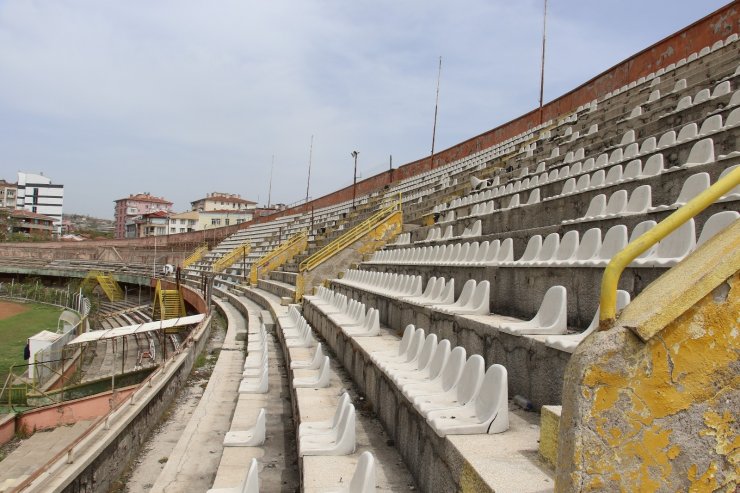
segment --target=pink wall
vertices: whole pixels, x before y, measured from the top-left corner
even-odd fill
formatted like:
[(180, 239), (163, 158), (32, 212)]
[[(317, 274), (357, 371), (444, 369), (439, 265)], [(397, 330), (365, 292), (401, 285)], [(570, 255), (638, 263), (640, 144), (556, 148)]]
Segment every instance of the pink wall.
[(137, 385), (116, 390), (114, 395), (109, 391), (83, 398), (43, 407), (12, 416), (7, 420), (0, 423), (0, 446), (12, 439), (16, 431), (25, 430), (26, 433), (32, 433), (36, 431), (55, 428), (59, 426), (72, 424), (84, 420), (93, 420), (107, 414), (112, 406), (121, 402), (137, 389)]
[(11, 440), (15, 435), (15, 428), (16, 414), (8, 415), (0, 422), (0, 446), (1, 446)]

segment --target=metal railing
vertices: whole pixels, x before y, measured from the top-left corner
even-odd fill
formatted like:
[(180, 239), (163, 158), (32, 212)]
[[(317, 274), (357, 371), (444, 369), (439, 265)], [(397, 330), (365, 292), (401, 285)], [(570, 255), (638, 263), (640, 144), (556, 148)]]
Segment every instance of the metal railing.
[(402, 212), (402, 202), (399, 194), (399, 199), (389, 206), (375, 213), (365, 220), (313, 254), (302, 262), (299, 267), (299, 271), (302, 273), (313, 269), (341, 251), (367, 234), (394, 214)]
[(617, 286), (622, 273), (631, 262), (647, 250), (686, 222), (694, 217), (732, 189), (740, 184), (740, 166), (731, 172), (667, 217), (654, 227), (631, 242), (611, 259), (604, 272), (601, 285), (600, 306), (600, 330), (606, 330), (612, 326), (616, 317)]
[(275, 249), (265, 255), (252, 264), (250, 272), (250, 284), (255, 286), (260, 276), (273, 270), (279, 267), (305, 249), (308, 244), (308, 236), (307, 231), (301, 231), (293, 236)]
[(205, 253), (209, 250), (207, 245), (203, 245), (194, 250), (182, 263), (182, 267), (183, 269), (188, 267), (202, 258)]
[(231, 265), (237, 260), (239, 256), (247, 256), (251, 250), (251, 243), (246, 242), (236, 247), (217, 260), (212, 265), (212, 271), (216, 273), (221, 272)]

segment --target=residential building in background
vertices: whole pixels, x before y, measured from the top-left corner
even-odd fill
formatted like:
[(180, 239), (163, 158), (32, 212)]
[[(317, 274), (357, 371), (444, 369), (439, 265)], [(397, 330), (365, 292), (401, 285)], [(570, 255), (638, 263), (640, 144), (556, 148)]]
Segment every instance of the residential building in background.
[(161, 210), (148, 213), (142, 214), (130, 220), (126, 224), (126, 238), (140, 238), (152, 236), (162, 236), (168, 234), (169, 213), (165, 211)]
[(9, 183), (4, 180), (0, 180), (0, 208), (6, 208), (15, 209), (17, 200), (17, 185), (14, 183)]
[(159, 211), (171, 212), (173, 203), (163, 198), (154, 196), (146, 192), (115, 200), (115, 207), (114, 217), (115, 229), (115, 238), (119, 239), (127, 237), (127, 224), (131, 222), (139, 216)]
[(188, 211), (186, 212), (171, 214), (169, 218), (169, 234), (173, 234), (190, 232), (198, 230), (199, 214), (197, 211)]
[(54, 234), (60, 234), (62, 225), (63, 213), (64, 186), (61, 184), (52, 183), (52, 180), (41, 173), (37, 174), (24, 172), (18, 172), (16, 203), (16, 208), (53, 218), (54, 224)]
[(231, 194), (220, 192), (213, 192), (207, 194), (205, 198), (191, 202), (191, 209), (199, 213), (197, 230), (200, 230), (235, 225), (250, 221), (254, 216), (257, 205), (256, 202), (241, 198), (239, 194)]
[(54, 218), (22, 209), (4, 209), (2, 214), (0, 214), (0, 230), (4, 234), (0, 235), (5, 240), (9, 239), (3, 236), (7, 233), (26, 236), (38, 240), (50, 240), (55, 233), (56, 229)]

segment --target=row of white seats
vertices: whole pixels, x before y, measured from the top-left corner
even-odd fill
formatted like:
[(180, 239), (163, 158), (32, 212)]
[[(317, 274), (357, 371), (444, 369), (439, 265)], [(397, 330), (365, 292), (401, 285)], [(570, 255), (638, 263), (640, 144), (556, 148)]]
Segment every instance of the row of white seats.
[(268, 381), (268, 349), (266, 329), (264, 323), (260, 323), (259, 329), (255, 332), (248, 332), (247, 357), (244, 364), (242, 378), (239, 387), (239, 394), (262, 393), (267, 393), (269, 388)]
[[(614, 225), (602, 237), (600, 228), (592, 228), (586, 231), (581, 239), (579, 232), (575, 230), (564, 233), (561, 240), (560, 233), (552, 233), (543, 241), (542, 235), (533, 235), (529, 240), (522, 256), (518, 260), (513, 260), (512, 239), (477, 242), (470, 242), (380, 251), (367, 263), (376, 264), (524, 267), (603, 267), (629, 243), (656, 225), (655, 221), (649, 220), (637, 224), (629, 237), (626, 225)], [(715, 214), (708, 219), (697, 241), (694, 220), (689, 220), (632, 263), (633, 267), (673, 266), (696, 248), (737, 219), (737, 211), (724, 211)]]
[[(705, 190), (710, 187), (710, 177), (708, 173), (704, 172), (692, 175), (686, 178), (676, 200), (672, 204), (652, 206), (652, 190), (650, 185), (643, 185), (636, 188), (628, 195), (627, 190), (619, 190), (615, 192), (607, 199), (605, 194), (596, 195), (591, 200), (585, 214), (580, 218), (561, 221), (566, 224), (619, 217), (627, 215), (655, 212), (676, 209), (684, 205)], [(719, 202), (740, 200), (740, 185), (720, 198)], [(735, 165), (724, 170), (718, 177), (718, 181), (735, 169), (739, 165)]]
[[(352, 454), (355, 450), (356, 444), (356, 414), (354, 406), (350, 401), (348, 396), (345, 392), (340, 399), (334, 418), (331, 422), (307, 423), (300, 423), (298, 431), (298, 456), (323, 456), (346, 455)], [(306, 361), (290, 361), (291, 370), (315, 370), (315, 375), (302, 378), (294, 377), (292, 383), (293, 388), (311, 388), (315, 389), (328, 387), (330, 382), (330, 361), (329, 356), (325, 355), (321, 344), (316, 342), (310, 335), (310, 345), (305, 334), (313, 330), (298, 309), (297, 305), (292, 305), (289, 309), (287, 315), (278, 319), (285, 341), (287, 348), (316, 346), (313, 357)]]
[(316, 295), (305, 297), (319, 308), (336, 324), (342, 327), (344, 332), (350, 337), (374, 337), (380, 335), (379, 311), (375, 308), (366, 308), (365, 304), (319, 285)]

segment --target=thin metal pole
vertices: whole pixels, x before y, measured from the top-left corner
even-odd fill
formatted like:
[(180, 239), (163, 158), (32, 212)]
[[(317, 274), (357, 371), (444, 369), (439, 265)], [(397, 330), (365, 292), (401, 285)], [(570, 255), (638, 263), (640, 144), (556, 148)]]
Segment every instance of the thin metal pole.
[(544, 84), (545, 57), (546, 39), (546, 26), (547, 4), (547, 0), (543, 0), (544, 2), (543, 21), (542, 42), (541, 65), (540, 93), (539, 96), (539, 119), (541, 124), (543, 120), (543, 106)]
[(271, 203), (271, 189), (273, 176), (274, 164), (274, 153), (272, 156), (272, 160), (270, 173), (270, 177), (268, 191), (268, 196), (267, 207), (269, 210)]
[(353, 187), (353, 191), (352, 208), (356, 207), (355, 206), (356, 194), (357, 170), (357, 159), (359, 152), (354, 150), (351, 154), (354, 159), (354, 164)]
[(310, 176), (311, 176), (312, 154), (313, 141), (314, 137), (315, 136), (311, 135), (310, 147), (309, 156), (309, 160), (308, 175), (307, 180), (306, 197), (305, 202), (307, 205), (309, 198)]
[(436, 93), (435, 106), (434, 117), (433, 130), (431, 150), (430, 161), (430, 170), (433, 166), (433, 160), (435, 145), (438, 108), (439, 93), (441, 73), (442, 57), (440, 56), (439, 58), (438, 75)]

